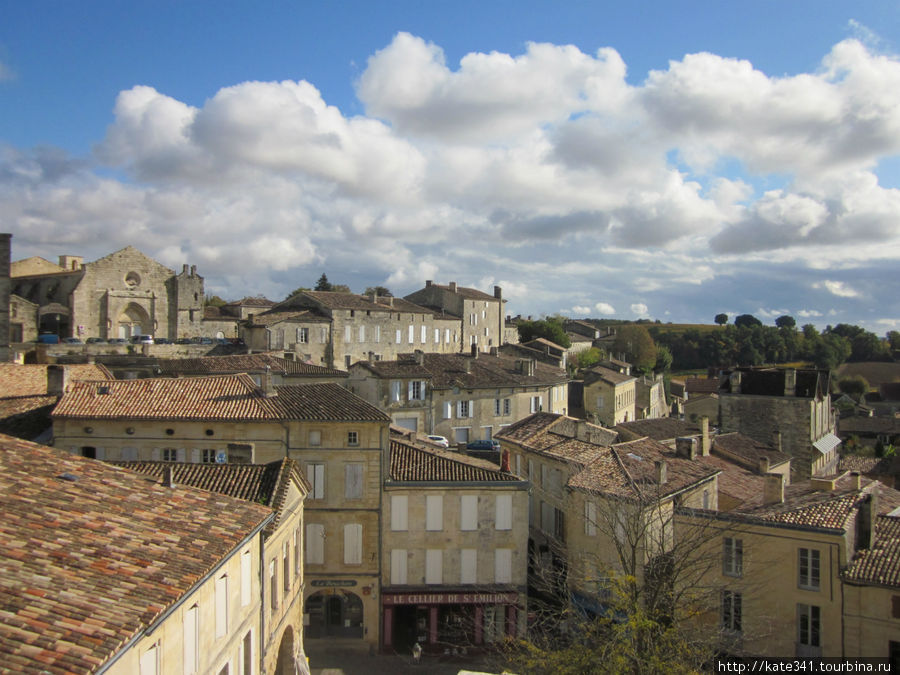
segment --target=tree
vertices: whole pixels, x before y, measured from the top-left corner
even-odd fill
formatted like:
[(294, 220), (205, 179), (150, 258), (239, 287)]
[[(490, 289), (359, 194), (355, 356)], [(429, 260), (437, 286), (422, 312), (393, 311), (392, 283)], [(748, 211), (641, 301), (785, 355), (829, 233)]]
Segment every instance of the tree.
[(775, 323), (776, 327), (781, 328), (787, 328), (791, 329), (795, 328), (796, 324), (795, 320), (792, 316), (788, 315), (783, 315), (776, 318)]
[(720, 325), (724, 325), (728, 323), (728, 315), (725, 313), (720, 313), (715, 315), (714, 320), (716, 324)]
[(600, 361), (603, 357), (602, 351), (594, 347), (588, 349), (577, 354), (577, 368), (588, 368)]
[(345, 284), (334, 284), (330, 286), (332, 292), (350, 293), (352, 292), (349, 286)]
[(298, 287), (298, 288), (292, 291), (287, 297), (289, 298), (302, 292), (307, 291), (313, 290), (307, 287)]
[(217, 295), (206, 294), (204, 298), (204, 304), (207, 306), (217, 307), (221, 307), (227, 304), (227, 301), (226, 301)]
[(624, 354), (627, 361), (633, 364), (636, 371), (644, 373), (651, 373), (657, 361), (657, 351), (656, 346), (646, 327), (642, 325), (630, 324), (618, 329), (613, 348), (614, 353)]
[(673, 357), (669, 348), (664, 345), (657, 345), (657, 354), (656, 363), (654, 367), (654, 372), (659, 373), (667, 373), (671, 368), (673, 361)]
[(374, 294), (380, 297), (392, 297), (392, 294), (390, 290), (383, 286), (370, 286), (365, 289), (364, 295), (370, 295)]
[(754, 316), (750, 314), (743, 314), (737, 316), (734, 320), (734, 325), (740, 327), (746, 327), (761, 326), (762, 322)]
[(560, 317), (547, 317), (533, 321), (519, 321), (517, 326), (520, 342), (527, 342), (539, 338), (543, 338), (555, 343), (565, 348), (571, 347), (571, 341), (565, 331), (564, 326), (564, 320)]
[(325, 273), (322, 273), (314, 288), (315, 291), (332, 291), (334, 286), (329, 282)]
[(867, 380), (860, 375), (839, 378), (838, 383), (838, 388), (842, 393), (852, 395), (861, 396), (869, 391), (870, 386)]

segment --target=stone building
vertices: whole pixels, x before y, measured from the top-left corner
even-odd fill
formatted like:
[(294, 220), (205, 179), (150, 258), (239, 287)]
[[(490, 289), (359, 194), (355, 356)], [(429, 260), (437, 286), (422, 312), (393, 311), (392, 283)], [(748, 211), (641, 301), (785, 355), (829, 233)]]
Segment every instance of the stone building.
[(0, 233), (0, 363), (10, 360), (10, 353), (9, 348), (11, 340), (10, 311), (11, 282), (10, 278), (11, 244), (12, 234)]
[(407, 654), (416, 642), (426, 651), (439, 652), (447, 648), (474, 648), (525, 635), (527, 605), (528, 482), (500, 469), (486, 467), (468, 457), (450, 458), (395, 440), (391, 442), (390, 468), (384, 483), (382, 566), (383, 648)]
[(505, 313), (501, 287), (495, 285), (493, 296), (476, 289), (459, 286), (456, 282), (451, 282), (446, 286), (435, 284), (428, 279), (424, 288), (406, 296), (406, 300), (431, 309), (439, 316), (455, 317), (461, 323), (455, 350), (439, 350), (430, 348), (424, 351), (468, 351), (475, 345), (479, 351), (487, 352), (493, 347), (498, 347), (504, 344)]
[(566, 371), (529, 359), (517, 359), (506, 355), (483, 354), (475, 350), (470, 355), (425, 353), (418, 350), (396, 360), (364, 361), (351, 365), (347, 386), (366, 400), (389, 413), (395, 425), (423, 433), (445, 436), (452, 443), (466, 443), (473, 440), (489, 439), (502, 428), (534, 412), (542, 410), (565, 413), (569, 403)]
[(812, 369), (740, 368), (723, 374), (719, 387), (719, 417), (721, 432), (737, 431), (763, 443), (772, 443), (776, 449), (792, 456), (792, 470), (798, 480), (815, 475), (828, 475), (836, 472), (838, 460), (837, 446), (841, 443), (835, 432), (835, 417), (829, 391), (829, 371)]
[(77, 256), (60, 256), (60, 264), (55, 266), (47, 261), (33, 258), (11, 264), (11, 292), (38, 306), (39, 330), (65, 337), (127, 338), (139, 334), (150, 334), (171, 339), (198, 336), (203, 333), (203, 278), (196, 273), (196, 266), (185, 265), (180, 275), (155, 261), (130, 246), (88, 264)]
[(301, 463), (311, 487), (305, 502), (306, 583), (304, 587), (305, 632), (308, 638), (347, 637), (379, 645), (379, 605), (376, 595), (380, 573), (379, 547), (382, 462), (387, 450), (390, 417), (342, 387), (333, 383), (275, 386), (269, 374), (258, 387), (248, 374), (189, 378), (166, 378), (105, 382), (74, 382), (53, 413), (56, 446), (99, 459), (217, 463), (266, 463), (288, 457)]
[(601, 366), (594, 366), (583, 373), (584, 389), (583, 400), (585, 417), (609, 427), (636, 419), (636, 377)]
[(181, 484), (175, 484), (29, 442), (0, 435), (0, 509), (3, 513), (0, 578), (5, 607), (0, 620), (0, 663), (7, 672), (105, 672), (114, 675), (186, 673), (259, 672), (263, 612), (260, 556), (264, 547), (262, 533), (274, 517), (272, 508)]
[(284, 359), (268, 353), (258, 354), (237, 354), (217, 356), (203, 356), (192, 358), (159, 359), (158, 364), (159, 375), (163, 377), (194, 377), (246, 373), (250, 375), (256, 384), (261, 386), (267, 373), (275, 386), (295, 384), (310, 384), (328, 382), (343, 384), (348, 376), (347, 372), (294, 360)]
[[(157, 462), (125, 462), (117, 464), (126, 469), (155, 477), (162, 481), (170, 480), (174, 485), (188, 486), (232, 497), (250, 503), (263, 505), (273, 510), (275, 517), (264, 527), (261, 556), (264, 583), (261, 588), (262, 606), (262, 672), (295, 675), (295, 664), (305, 664), (302, 615), (303, 585), (303, 501), (310, 487), (296, 461), (285, 458), (266, 464), (200, 464)], [(253, 672), (242, 668), (237, 672)]]

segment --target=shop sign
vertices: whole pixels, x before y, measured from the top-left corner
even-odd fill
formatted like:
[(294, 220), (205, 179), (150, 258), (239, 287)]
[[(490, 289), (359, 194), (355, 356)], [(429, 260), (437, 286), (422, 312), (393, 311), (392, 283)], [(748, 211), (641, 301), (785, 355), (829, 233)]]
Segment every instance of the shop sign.
[(518, 593), (436, 593), (398, 594), (387, 593), (382, 595), (383, 605), (406, 605), (413, 604), (418, 605), (441, 604), (483, 604), (487, 605), (500, 604), (515, 604), (518, 600)]
[(331, 580), (321, 579), (311, 580), (310, 585), (313, 587), (352, 587), (357, 585), (357, 580), (337, 579)]

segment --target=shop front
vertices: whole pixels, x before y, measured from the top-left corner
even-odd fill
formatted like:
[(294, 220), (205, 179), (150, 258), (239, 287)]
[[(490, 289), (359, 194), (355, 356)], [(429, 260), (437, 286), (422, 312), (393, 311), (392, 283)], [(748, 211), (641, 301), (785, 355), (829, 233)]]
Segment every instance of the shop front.
[(434, 593), (426, 592), (394, 592), (384, 588), (382, 595), (384, 651), (411, 652), (413, 646), (417, 643), (427, 652), (478, 648), (517, 634), (524, 598), (517, 592), (477, 592), (467, 591)]

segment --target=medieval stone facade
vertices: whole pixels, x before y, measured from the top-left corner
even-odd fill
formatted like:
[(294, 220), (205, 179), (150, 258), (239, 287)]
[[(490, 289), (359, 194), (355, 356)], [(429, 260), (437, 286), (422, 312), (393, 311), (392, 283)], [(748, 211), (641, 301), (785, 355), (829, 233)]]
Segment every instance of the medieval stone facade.
[[(94, 262), (84, 263), (78, 256), (60, 256), (60, 265), (36, 264), (42, 259), (31, 259), (14, 263), (10, 282), (11, 292), (38, 306), (39, 330), (65, 337), (129, 338), (133, 335), (148, 334), (166, 338), (191, 337), (203, 334), (203, 278), (196, 273), (196, 266), (185, 265), (180, 275), (148, 257), (133, 247), (129, 246)], [(0, 296), (0, 305), (7, 309), (8, 303)], [(5, 326), (9, 326), (7, 312)]]

